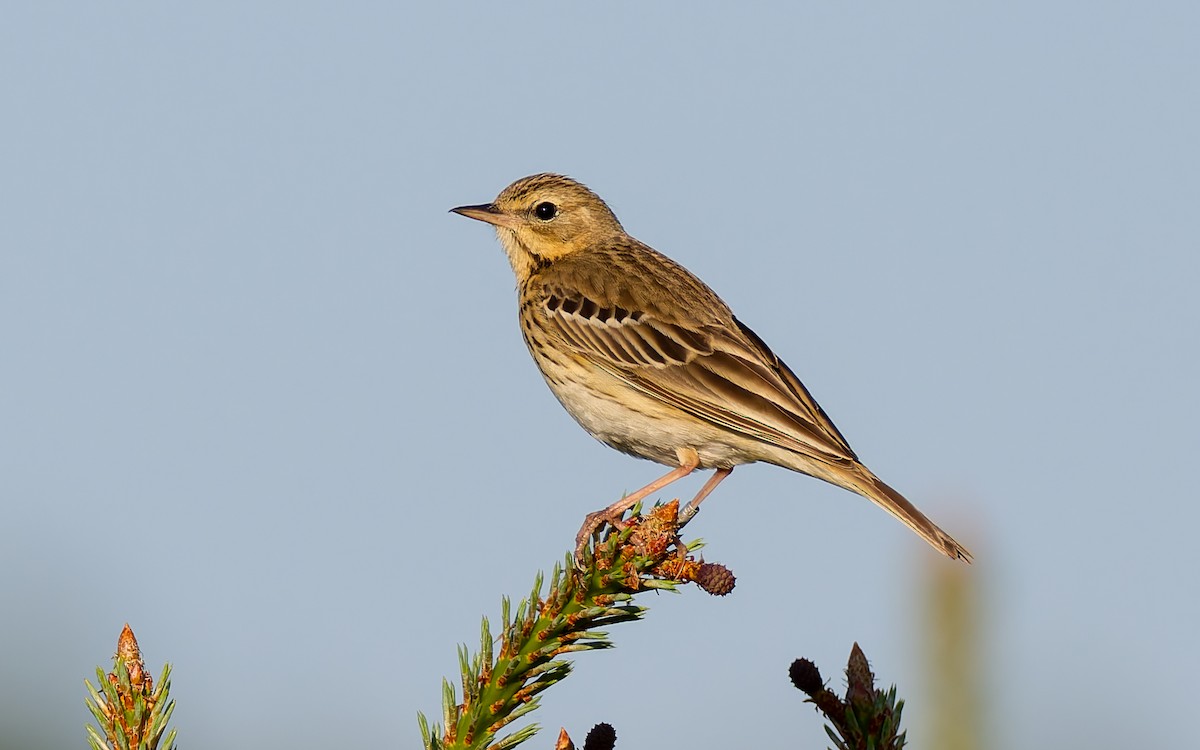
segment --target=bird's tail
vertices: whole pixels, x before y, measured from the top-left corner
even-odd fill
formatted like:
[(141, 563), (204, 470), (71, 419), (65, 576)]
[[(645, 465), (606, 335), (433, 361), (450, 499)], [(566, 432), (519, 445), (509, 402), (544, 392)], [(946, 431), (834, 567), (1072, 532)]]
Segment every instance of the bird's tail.
[(837, 483), (869, 499), (898, 519), (928, 542), (935, 549), (953, 559), (960, 559), (972, 563), (972, 556), (969, 551), (930, 520), (902, 495), (882, 481), (863, 465), (857, 464), (851, 469), (840, 473)]

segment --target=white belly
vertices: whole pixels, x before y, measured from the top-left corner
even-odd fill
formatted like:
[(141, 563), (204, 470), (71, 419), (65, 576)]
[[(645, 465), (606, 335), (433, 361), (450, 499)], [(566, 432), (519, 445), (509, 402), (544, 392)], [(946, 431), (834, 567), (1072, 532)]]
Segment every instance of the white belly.
[(615, 381), (608, 382), (602, 391), (573, 382), (557, 383), (547, 378), (547, 383), (562, 405), (581, 426), (595, 438), (620, 451), (670, 466), (679, 466), (678, 449), (691, 448), (700, 455), (701, 468), (727, 468), (759, 460), (761, 447), (757, 442), (717, 428)]

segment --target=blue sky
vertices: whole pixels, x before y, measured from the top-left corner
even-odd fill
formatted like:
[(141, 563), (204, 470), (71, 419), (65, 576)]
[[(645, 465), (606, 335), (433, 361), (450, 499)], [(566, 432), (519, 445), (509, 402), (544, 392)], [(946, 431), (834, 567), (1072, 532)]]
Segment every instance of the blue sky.
[[(498, 616), (500, 595), (518, 596), (569, 547), (582, 516), (658, 475), (660, 467), (608, 451), (579, 430), (549, 394), (519, 340), (511, 274), (491, 232), (446, 210), (488, 200), (513, 179), (538, 171), (568, 172), (604, 196), (630, 232), (696, 271), (796, 370), (867, 463), (975, 552), (991, 747), (1167, 745), (1191, 735), (1191, 679), (1199, 662), (1195, 483), (1200, 260), (1199, 9), (1186, 3), (833, 4), (496, 4), (483, 7), (289, 3), (179, 5), (46, 3), (0, 10), (0, 503), (6, 531), (0, 554), (0, 729), (26, 746), (83, 746), (83, 679), (110, 656), (122, 623), (131, 622), (152, 665), (173, 662), (181, 741), (193, 747), (418, 745), (414, 712), (437, 713), (441, 678), (456, 676), (456, 644), (477, 642), (480, 615)], [(922, 697), (922, 582), (942, 559), (867, 501), (786, 470), (756, 465), (735, 472), (689, 529), (740, 576), (734, 596), (653, 596), (648, 621), (613, 629), (616, 651), (584, 655), (535, 719), (577, 731), (607, 719), (628, 748), (672, 741), (700, 747), (821, 743), (820, 720), (785, 680), (791, 658), (809, 656), (832, 678), (857, 640), (884, 681), (900, 683), (914, 743), (935, 707)]]

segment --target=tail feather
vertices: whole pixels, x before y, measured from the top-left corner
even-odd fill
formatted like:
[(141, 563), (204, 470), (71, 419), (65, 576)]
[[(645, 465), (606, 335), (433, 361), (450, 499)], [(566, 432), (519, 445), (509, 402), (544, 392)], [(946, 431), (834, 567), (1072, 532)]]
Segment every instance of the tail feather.
[(902, 495), (878, 478), (866, 467), (859, 464), (854, 472), (842, 477), (845, 483), (839, 483), (867, 498), (891, 514), (919, 535), (935, 549), (953, 559), (960, 559), (970, 564), (973, 558), (969, 551), (930, 520)]

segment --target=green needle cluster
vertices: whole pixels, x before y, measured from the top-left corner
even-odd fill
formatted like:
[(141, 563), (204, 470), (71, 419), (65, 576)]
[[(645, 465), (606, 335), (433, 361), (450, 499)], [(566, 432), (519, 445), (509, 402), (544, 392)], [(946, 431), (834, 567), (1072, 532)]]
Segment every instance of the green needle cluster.
[(90, 747), (96, 750), (174, 750), (175, 729), (164, 734), (174, 709), (174, 701), (169, 698), (171, 665), (165, 665), (156, 687), (145, 667), (132, 631), (127, 623), (119, 637), (113, 672), (107, 674), (100, 668), (96, 669), (98, 687), (85, 680), (89, 696), (87, 705), (100, 728), (87, 726)]
[(428, 750), (456, 748), (484, 748), (506, 750), (533, 736), (540, 728), (534, 723), (496, 740), (497, 734), (505, 727), (538, 707), (540, 693), (568, 676), (572, 665), (560, 657), (568, 653), (609, 648), (612, 644), (603, 628), (641, 618), (646, 610), (630, 601), (640, 590), (674, 590), (678, 584), (695, 579), (700, 564), (685, 556), (689, 548), (678, 540), (678, 502), (672, 502), (641, 516), (639, 507), (603, 542), (586, 550), (578, 569), (569, 555), (564, 563), (556, 565), (543, 597), (544, 577), (539, 573), (529, 597), (518, 604), (514, 612), (509, 598), (503, 600), (498, 653), (488, 618), (483, 618), (479, 651), (472, 657), (464, 646), (459, 648), (462, 702), (451, 682), (443, 680), (443, 724), (431, 728), (424, 714), (418, 716), (424, 747)]

